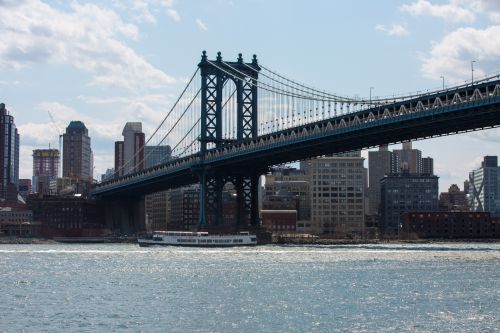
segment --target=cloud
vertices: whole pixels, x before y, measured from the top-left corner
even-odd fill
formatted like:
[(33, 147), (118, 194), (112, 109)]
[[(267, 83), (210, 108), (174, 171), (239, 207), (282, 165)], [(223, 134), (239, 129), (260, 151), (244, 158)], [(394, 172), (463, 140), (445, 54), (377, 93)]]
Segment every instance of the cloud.
[(166, 12), (168, 16), (172, 18), (175, 22), (179, 22), (181, 20), (180, 16), (176, 10), (170, 8), (169, 10), (168, 8)]
[(196, 19), (196, 22), (198, 26), (201, 30), (206, 31), (208, 30), (208, 28), (204, 22), (199, 19)]
[(112, 10), (101, 8), (93, 4), (80, 4), (74, 1), (70, 6), (70, 11), (66, 12), (54, 8), (38, 0), (26, 0), (22, 2), (5, 6), (2, 1), (2, 20), (0, 20), (0, 69), (20, 69), (33, 66), (38, 63), (63, 64), (72, 66), (83, 71), (90, 72), (93, 76), (92, 85), (111, 86), (133, 90), (146, 86), (156, 88), (174, 83), (175, 79), (160, 70), (149, 63), (131, 48), (121, 41), (122, 38), (137, 39), (139, 35), (137, 26), (126, 23)]
[(405, 25), (399, 24), (393, 24), (389, 27), (380, 24), (375, 27), (375, 29), (383, 32), (390, 36), (404, 36), (409, 34), (409, 32), (406, 27)]
[(463, 8), (459, 5), (459, 1), (451, 1), (447, 4), (441, 5), (433, 4), (429, 1), (425, 0), (417, 0), (417, 1), (408, 5), (406, 4), (401, 6), (400, 9), (413, 15), (425, 15), (438, 17), (444, 19), (445, 21), (457, 23), (458, 22), (472, 23), (475, 19), (475, 16), (472, 10)]
[(447, 78), (447, 81), (462, 81), (471, 77), (470, 60), (476, 60), (475, 69), (475, 77), (479, 77), (492, 72), (498, 70), (498, 60), (500, 56), (500, 26), (491, 26), (485, 29), (467, 28), (460, 28), (448, 34), (439, 41), (433, 43), (429, 56), (423, 57), (421, 69), (424, 76), (432, 79), (436, 79), (443, 75)]

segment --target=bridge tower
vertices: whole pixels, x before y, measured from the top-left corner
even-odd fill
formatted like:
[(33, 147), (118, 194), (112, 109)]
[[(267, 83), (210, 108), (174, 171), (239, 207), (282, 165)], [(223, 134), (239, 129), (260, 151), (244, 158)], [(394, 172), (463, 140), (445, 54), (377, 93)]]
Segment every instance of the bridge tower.
[[(219, 51), (215, 62), (207, 59), (206, 51), (203, 51), (201, 61), (199, 65), (201, 76), (201, 118), (200, 151), (202, 159), (208, 149), (223, 147), (228, 144), (236, 144), (245, 140), (256, 138), (258, 134), (257, 113), (257, 83), (259, 67), (256, 55), (254, 55), (251, 63), (244, 63), (241, 52), (236, 62), (224, 62)], [(231, 182), (235, 185), (237, 196), (237, 226), (254, 225), (258, 224), (258, 191), (260, 170), (219, 170), (215, 172), (204, 167), (202, 162), (198, 171), (200, 182), (200, 199), (199, 226), (216, 226), (221, 225), (223, 208), (222, 193), (225, 183)], [(232, 80), (236, 88), (236, 138), (232, 140), (223, 139), (222, 127), (223, 121), (223, 87), (227, 80)]]

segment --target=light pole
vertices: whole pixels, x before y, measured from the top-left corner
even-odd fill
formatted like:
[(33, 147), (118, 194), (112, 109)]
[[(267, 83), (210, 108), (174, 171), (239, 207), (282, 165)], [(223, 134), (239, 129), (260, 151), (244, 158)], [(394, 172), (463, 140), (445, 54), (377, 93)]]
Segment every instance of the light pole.
[(471, 62), (471, 85), (473, 85), (474, 81), (474, 68), (473, 64), (477, 61), (473, 60)]
[(444, 76), (440, 76), (440, 77), (442, 80), (442, 88), (444, 91), (445, 87), (444, 80)]
[(372, 89), (374, 89), (374, 87), (371, 87), (369, 88), (370, 92), (369, 96), (371, 97), (369, 97), (370, 103), (370, 108), (371, 106), (372, 102), (371, 104), (372, 98)]

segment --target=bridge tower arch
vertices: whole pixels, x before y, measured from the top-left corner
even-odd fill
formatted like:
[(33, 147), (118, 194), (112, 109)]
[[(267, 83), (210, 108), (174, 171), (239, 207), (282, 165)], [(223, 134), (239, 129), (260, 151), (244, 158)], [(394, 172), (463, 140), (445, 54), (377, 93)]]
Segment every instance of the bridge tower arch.
[[(253, 56), (252, 62), (244, 63), (241, 52), (235, 62), (224, 62), (219, 51), (215, 61), (208, 60), (205, 50), (203, 51), (201, 61), (198, 65), (200, 69), (201, 79), (201, 116), (200, 153), (203, 158), (208, 149), (221, 148), (228, 144), (236, 144), (245, 140), (254, 139), (258, 136), (257, 83), (259, 67), (256, 55)], [(199, 225), (204, 226), (208, 225), (217, 226), (222, 224), (222, 213), (223, 209), (222, 192), (228, 176), (232, 177), (232, 181), (235, 185), (238, 204), (236, 225), (243, 226), (248, 218), (253, 226), (258, 222), (258, 198), (259, 174), (257, 170), (250, 170), (243, 172), (239, 170), (225, 170), (221, 172), (212, 172), (203, 166), (203, 161), (199, 170), (200, 190), (200, 200)], [(227, 140), (223, 136), (223, 109), (224, 103), (223, 88), (227, 80), (232, 80), (236, 88), (236, 139)]]

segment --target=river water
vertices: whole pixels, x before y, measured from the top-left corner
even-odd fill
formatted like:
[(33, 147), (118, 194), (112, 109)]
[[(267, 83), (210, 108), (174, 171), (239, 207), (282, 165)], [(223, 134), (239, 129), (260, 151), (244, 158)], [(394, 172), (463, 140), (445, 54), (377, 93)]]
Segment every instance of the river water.
[(500, 332), (500, 244), (371, 245), (353, 246), (265, 246), (250, 248), (212, 249), (166, 247), (162, 248), (141, 248), (132, 244), (69, 245), (65, 244), (21, 245), (0, 245), (0, 332)]

